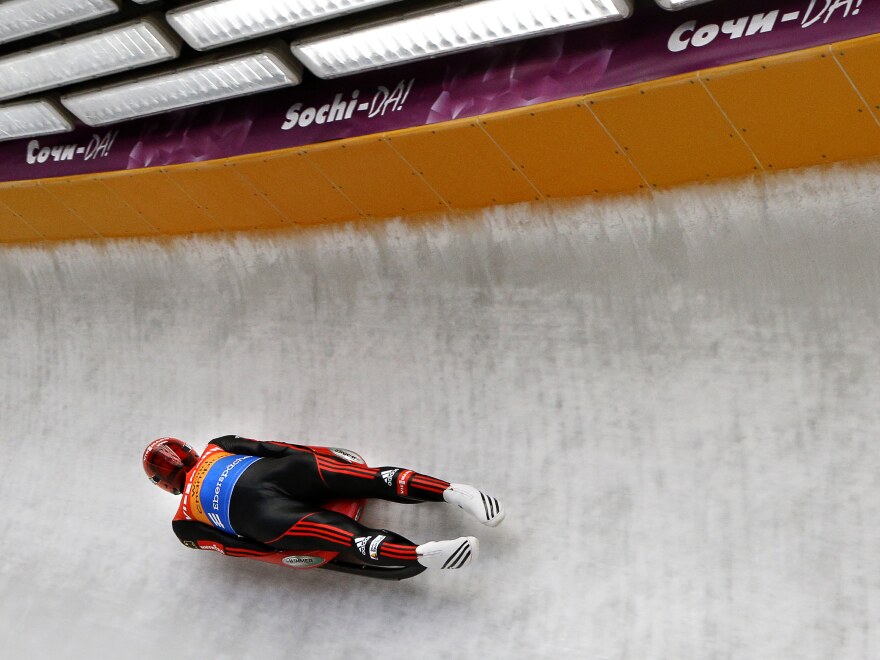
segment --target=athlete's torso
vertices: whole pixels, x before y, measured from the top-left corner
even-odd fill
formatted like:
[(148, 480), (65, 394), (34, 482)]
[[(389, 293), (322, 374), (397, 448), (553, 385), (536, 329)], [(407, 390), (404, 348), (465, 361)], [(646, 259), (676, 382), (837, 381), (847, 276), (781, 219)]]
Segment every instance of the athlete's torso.
[(258, 461), (263, 460), (259, 457), (227, 453), (215, 445), (209, 445), (205, 452), (200, 456), (196, 464), (189, 472), (180, 505), (175, 520), (193, 520), (208, 524), (226, 533), (238, 535), (230, 520), (230, 505), (236, 484), (245, 471)]

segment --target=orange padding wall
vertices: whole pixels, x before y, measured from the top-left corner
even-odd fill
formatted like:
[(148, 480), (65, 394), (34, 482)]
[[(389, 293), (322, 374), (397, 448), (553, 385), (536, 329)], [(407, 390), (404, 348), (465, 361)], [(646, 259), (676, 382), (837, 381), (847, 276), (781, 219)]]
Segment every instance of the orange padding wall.
[(64, 178), (0, 184), (0, 242), (23, 242), (39, 240), (163, 235), (193, 232), (262, 229), (408, 215), (430, 211), (455, 211), (499, 204), (564, 197), (627, 192), (764, 171), (880, 156), (880, 34), (865, 38), (541, 105), (453, 122), (211, 162)]

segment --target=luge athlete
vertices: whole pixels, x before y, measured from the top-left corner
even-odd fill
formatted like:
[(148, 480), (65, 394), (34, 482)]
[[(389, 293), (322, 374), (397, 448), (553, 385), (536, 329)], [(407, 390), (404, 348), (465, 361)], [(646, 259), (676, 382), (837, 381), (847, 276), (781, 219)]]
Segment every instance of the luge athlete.
[(270, 548), (282, 551), (334, 551), (345, 557), (380, 566), (422, 565), (429, 568), (460, 569), (475, 560), (480, 546), (473, 536), (416, 544), (394, 532), (369, 528), (347, 516), (321, 508), (322, 504), (334, 499), (377, 498), (401, 503), (446, 502), (458, 506), (492, 528), (503, 520), (506, 512), (497, 500), (468, 485), (452, 483), (405, 468), (390, 466), (371, 468), (362, 464), (359, 456), (345, 450), (275, 442), (262, 442), (231, 435), (212, 440), (201, 455), (179, 439), (167, 437), (152, 441), (143, 454), (143, 465), (150, 482), (182, 498), (172, 524), (175, 534), (187, 547), (217, 550), (233, 556), (253, 556)]

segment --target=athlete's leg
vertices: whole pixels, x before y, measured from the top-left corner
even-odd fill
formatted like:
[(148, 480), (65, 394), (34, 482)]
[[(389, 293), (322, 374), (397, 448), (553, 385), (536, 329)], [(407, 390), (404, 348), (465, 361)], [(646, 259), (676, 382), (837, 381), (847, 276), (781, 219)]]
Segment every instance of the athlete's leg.
[(248, 489), (261, 490), (267, 487), (279, 490), (294, 500), (317, 502), (341, 498), (357, 499), (362, 498), (376, 498), (408, 503), (412, 502), (443, 501), (443, 492), (450, 486), (447, 482), (420, 474), (412, 470), (394, 467), (371, 468), (315, 452), (307, 447), (301, 452), (276, 459), (258, 461), (251, 466), (236, 485), (237, 490)]
[(405, 468), (389, 466), (371, 468), (319, 453), (305, 447), (302, 451), (282, 458), (261, 460), (253, 464), (242, 476), (236, 486), (236, 492), (250, 491), (256, 494), (279, 491), (295, 500), (318, 504), (329, 499), (346, 498), (375, 498), (404, 503), (431, 502), (446, 502), (457, 505), (486, 525), (495, 526), (503, 520), (505, 512), (497, 500), (468, 485), (455, 484)]
[(267, 545), (286, 550), (325, 550), (338, 552), (343, 556), (381, 565), (402, 565), (414, 564), (417, 560), (416, 545), (398, 534), (369, 528), (342, 514), (324, 510), (310, 512), (302, 516), (279, 536), (266, 541)]
[(395, 566), (420, 564), (434, 568), (462, 568), (475, 559), (478, 551), (478, 541), (472, 537), (465, 537), (452, 541), (429, 542), (418, 546), (400, 535), (386, 530), (371, 529), (341, 514), (325, 510), (319, 510), (302, 515), (281, 536), (263, 541), (268, 545), (284, 550), (325, 550), (338, 552), (344, 557), (379, 566)]
[(317, 454), (316, 458), (317, 466), (322, 480), (335, 497), (354, 498), (369, 497), (405, 503), (426, 502), (443, 502), (443, 492), (450, 486), (448, 482), (404, 468), (392, 466), (368, 467)]
[(342, 497), (370, 497), (402, 502), (444, 501), (458, 506), (472, 515), (482, 523), (494, 527), (504, 519), (506, 512), (496, 498), (487, 495), (469, 485), (455, 484), (408, 469), (391, 466), (371, 468), (346, 462), (338, 459), (317, 455), (316, 459), (321, 478), (331, 491)]

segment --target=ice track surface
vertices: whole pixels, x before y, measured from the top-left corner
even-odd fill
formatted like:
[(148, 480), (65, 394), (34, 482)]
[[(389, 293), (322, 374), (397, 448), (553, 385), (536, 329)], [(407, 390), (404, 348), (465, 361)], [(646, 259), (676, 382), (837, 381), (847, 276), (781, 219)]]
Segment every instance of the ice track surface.
[[(0, 479), (0, 647), (4, 658), (308, 658), (777, 660), (873, 659), (880, 651), (880, 166), (811, 171), (628, 198), (503, 208), (476, 213), (470, 220), (321, 230), (305, 235), (139, 241), (0, 249), (0, 439), (4, 467)], [(202, 448), (209, 438), (226, 434), (355, 448), (373, 464), (399, 464), (483, 488), (506, 503), (509, 517), (498, 529), (486, 529), (452, 506), (372, 504), (365, 522), (399, 531), (419, 542), (475, 534), (482, 542), (480, 562), (465, 571), (430, 572), (401, 584), (368, 581), (321, 571), (301, 572), (185, 549), (170, 532), (176, 499), (149, 485), (139, 466), (143, 446), (158, 435), (177, 435)]]

